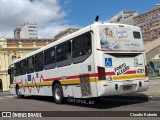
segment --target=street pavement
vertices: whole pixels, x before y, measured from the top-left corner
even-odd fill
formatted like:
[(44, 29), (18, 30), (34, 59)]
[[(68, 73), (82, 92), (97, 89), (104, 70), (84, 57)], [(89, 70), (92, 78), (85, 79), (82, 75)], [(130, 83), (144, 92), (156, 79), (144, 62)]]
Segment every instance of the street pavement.
[(149, 87), (147, 91), (140, 92), (131, 94), (130, 95), (126, 95), (124, 96), (129, 96), (133, 98), (134, 99), (141, 99), (156, 100), (160, 100), (160, 78), (156, 77), (158, 78), (150, 78), (149, 83)]
[(146, 91), (140, 93), (142, 93), (146, 95), (151, 99), (151, 98), (156, 99), (160, 99), (160, 78), (150, 78), (149, 85), (149, 89)]
[(0, 100), (5, 99), (7, 99), (14, 98), (16, 95), (9, 94), (11, 93), (8, 91), (5, 92), (0, 92)]
[[(108, 98), (103, 98), (99, 103), (95, 104), (87, 104), (73, 103), (69, 101), (67, 103), (60, 105), (55, 104), (52, 97), (38, 96), (30, 96), (26, 97), (23, 99), (19, 99), (14, 96), (16, 95), (12, 95), (8, 92), (4, 92), (0, 93), (0, 111), (81, 111), (96, 111), (93, 113), (100, 111), (112, 111), (116, 114), (118, 114), (119, 113), (115, 111), (122, 111), (122, 113), (126, 111), (130, 111), (132, 112), (136, 111), (140, 113), (143, 111), (159, 113), (160, 107), (160, 102), (158, 101), (160, 97), (160, 79), (158, 78), (154, 78), (150, 79), (149, 89), (148, 90), (143, 92), (126, 95), (125, 95), (123, 100), (122, 98), (124, 97), (120, 96), (118, 97), (121, 99), (116, 98), (116, 96), (111, 98), (107, 97)], [(99, 117), (58, 117), (54, 118), (54, 120), (64, 119), (71, 120), (75, 119), (78, 120), (84, 119), (89, 120), (117, 120), (145, 120), (157, 120), (160, 118), (156, 117), (106, 117), (108, 118), (104, 117)], [(53, 119), (53, 118), (49, 117), (51, 118), (43, 117), (45, 118), (38, 118), (36, 119), (39, 120), (46, 120)], [(0, 118), (0, 120), (7, 120), (7, 118)], [(21, 118), (11, 118), (16, 120)], [(36, 118), (30, 118), (31, 120), (35, 120)], [(62, 112), (58, 113), (61, 114), (61, 113)]]
[[(15, 97), (10, 99), (4, 99), (0, 100), (0, 112), (3, 111), (15, 112), (17, 111), (19, 113), (23, 112), (38, 113), (36, 112), (41, 113), (45, 120), (52, 119), (51, 116), (55, 117), (54, 118), (54, 120), (56, 120), (59, 118), (63, 117), (63, 119), (73, 120), (73, 118), (77, 120), (82, 120), (80, 119), (87, 120), (129, 120), (127, 119), (134, 120), (155, 120), (159, 118), (157, 117), (138, 117), (130, 116), (130, 113), (152, 113), (150, 112), (160, 115), (159, 109), (160, 107), (160, 102), (158, 101), (142, 101), (122, 100), (114, 100), (110, 99), (102, 100), (99, 103), (95, 104), (85, 104), (77, 103), (67, 102), (61, 105), (54, 103), (52, 97), (42, 96), (27, 96), (27, 97), (20, 99)], [(9, 118), (0, 118), (0, 120), (9, 120)], [(10, 119), (21, 119), (19, 120), (23, 119), (19, 117), (14, 118), (14, 117)], [(37, 118), (30, 118), (28, 119), (34, 120)], [(107, 114), (112, 117), (108, 118)], [(64, 113), (67, 113), (64, 118)], [(41, 117), (36, 119), (41, 120)], [(51, 118), (45, 117), (46, 116), (50, 116), (50, 117)], [(123, 116), (125, 112), (126, 116)], [(45, 112), (46, 114), (43, 113)]]

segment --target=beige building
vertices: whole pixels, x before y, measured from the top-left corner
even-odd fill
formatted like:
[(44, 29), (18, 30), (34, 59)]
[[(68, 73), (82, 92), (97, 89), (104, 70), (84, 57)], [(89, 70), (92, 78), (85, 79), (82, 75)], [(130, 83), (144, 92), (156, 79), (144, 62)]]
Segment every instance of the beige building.
[(133, 17), (138, 15), (139, 14), (135, 11), (130, 11), (132, 10), (128, 11), (122, 11), (117, 14), (114, 16), (109, 20), (106, 22), (115, 23), (119, 23), (123, 24), (134, 25), (133, 18)]
[(55, 39), (59, 39), (72, 33), (77, 31), (78, 30), (80, 29), (73, 28), (69, 28), (67, 29), (63, 31), (62, 31), (55, 36)]
[(14, 31), (14, 36), (16, 39), (20, 38), (20, 36), (21, 28), (16, 28)]
[(134, 17), (133, 19), (134, 21), (134, 25), (140, 27), (142, 31), (142, 35), (145, 43), (155, 40), (160, 38), (160, 5), (155, 6), (157, 7), (151, 9), (148, 11), (144, 13)]
[(1, 36), (0, 39), (0, 91), (5, 91), (9, 90), (10, 80), (9, 81), (8, 68), (9, 66), (12, 62), (12, 57), (15, 56), (18, 58), (23, 56), (42, 47), (54, 41), (54, 39), (14, 39), (16, 38), (12, 39), (4, 38), (4, 36)]

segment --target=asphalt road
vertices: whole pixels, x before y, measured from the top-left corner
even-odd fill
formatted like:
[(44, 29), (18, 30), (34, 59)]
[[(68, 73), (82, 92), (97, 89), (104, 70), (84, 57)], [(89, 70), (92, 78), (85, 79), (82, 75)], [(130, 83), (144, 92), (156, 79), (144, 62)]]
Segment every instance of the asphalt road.
[[(0, 111), (90, 111), (93, 112), (94, 116), (96, 112), (105, 111), (112, 111), (116, 114), (122, 114), (118, 112), (115, 111), (160, 111), (160, 101), (143, 101), (129, 100), (109, 99), (106, 98), (101, 100), (100, 102), (96, 103), (93, 104), (93, 101), (91, 99), (91, 104), (85, 104), (84, 101), (80, 101), (84, 103), (75, 103), (75, 101), (71, 99), (67, 100), (70, 101), (65, 103), (66, 104), (59, 105), (54, 103), (52, 97), (46, 97), (34, 96), (26, 97), (22, 99), (19, 99), (14, 96), (6, 95), (1, 95), (0, 98)], [(89, 116), (91, 117), (65, 117), (63, 118), (57, 117), (53, 119), (55, 120), (60, 119), (71, 120), (76, 118), (76, 120), (84, 119), (89, 120), (107, 120), (111, 119), (121, 120), (121, 119), (126, 120), (130, 119), (131, 120), (137, 120), (135, 119), (142, 120), (140, 119), (149, 120), (153, 120), (157, 119), (158, 120), (160, 118), (154, 117), (113, 117), (115, 118), (111, 117), (106, 118), (102, 116), (103, 117), (95, 117)], [(47, 119), (52, 119), (54, 118), (28, 118), (33, 120), (35, 119), (40, 120)], [(10, 118), (0, 118), (0, 120), (7, 120)], [(23, 119), (21, 118), (11, 118), (14, 119)], [(78, 98), (77, 102), (79, 100)], [(74, 112), (72, 113), (75, 114)]]

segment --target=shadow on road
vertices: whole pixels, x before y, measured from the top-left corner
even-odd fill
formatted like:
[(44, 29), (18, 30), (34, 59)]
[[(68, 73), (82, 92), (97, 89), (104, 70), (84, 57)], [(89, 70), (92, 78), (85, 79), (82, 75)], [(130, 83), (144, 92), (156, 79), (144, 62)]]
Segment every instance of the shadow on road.
[[(147, 102), (148, 101), (148, 97), (143, 94), (141, 95), (144, 97), (128, 96), (116, 96), (104, 97), (97, 101), (98, 100), (90, 99), (78, 99), (70, 98), (65, 100), (65, 103), (62, 104), (69, 105), (83, 107), (93, 108), (102, 109), (107, 109), (117, 107), (129, 105), (141, 103)], [(26, 96), (24, 99), (40, 101), (46, 102), (50, 102), (54, 104), (53, 105), (57, 103), (54, 103), (54, 101), (52, 97), (40, 96)]]

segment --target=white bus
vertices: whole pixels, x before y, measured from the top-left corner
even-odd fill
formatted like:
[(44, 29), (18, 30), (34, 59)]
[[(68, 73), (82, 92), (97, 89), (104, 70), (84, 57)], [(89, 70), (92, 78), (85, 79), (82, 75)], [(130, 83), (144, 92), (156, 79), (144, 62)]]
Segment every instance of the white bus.
[(146, 61), (143, 42), (141, 32), (139, 27), (121, 24), (103, 23), (96, 22), (88, 26), (79, 30), (78, 31), (58, 40), (27, 55), (14, 61), (10, 66), (9, 71), (10, 76), (11, 80), (10, 91), (13, 94), (17, 94), (17, 97), (28, 95), (53, 96), (56, 103), (62, 103), (65, 97), (72, 98), (98, 98), (104, 96), (118, 95), (130, 93), (143, 91), (147, 90), (149, 85), (149, 81), (146, 69)]

